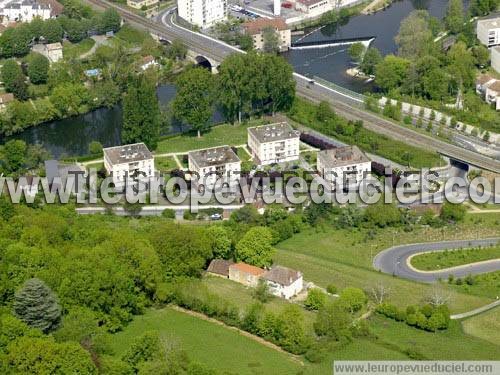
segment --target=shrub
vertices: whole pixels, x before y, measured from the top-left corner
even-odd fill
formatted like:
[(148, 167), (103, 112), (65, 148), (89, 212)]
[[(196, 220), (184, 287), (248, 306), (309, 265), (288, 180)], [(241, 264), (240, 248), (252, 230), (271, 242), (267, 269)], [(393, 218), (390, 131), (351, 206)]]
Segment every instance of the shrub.
[(320, 289), (316, 288), (313, 288), (308, 291), (308, 293), (307, 297), (304, 303), (305, 308), (309, 310), (318, 310), (324, 306), (326, 302), (326, 296)]
[(90, 154), (94, 155), (101, 154), (103, 149), (103, 147), (101, 143), (97, 141), (91, 141), (89, 145), (89, 150)]
[(340, 295), (339, 302), (344, 307), (352, 312), (358, 311), (367, 303), (367, 298), (365, 294), (361, 289), (352, 287), (348, 287), (343, 290)]
[(175, 210), (171, 209), (166, 209), (162, 211), (162, 216), (169, 219), (175, 219), (176, 215)]
[(329, 294), (336, 294), (337, 292), (337, 287), (335, 285), (331, 284), (330, 284), (328, 285), (327, 285), (326, 289)]
[(412, 123), (412, 119), (411, 116), (407, 115), (403, 118), (403, 120), (404, 124), (409, 125), (413, 124)]

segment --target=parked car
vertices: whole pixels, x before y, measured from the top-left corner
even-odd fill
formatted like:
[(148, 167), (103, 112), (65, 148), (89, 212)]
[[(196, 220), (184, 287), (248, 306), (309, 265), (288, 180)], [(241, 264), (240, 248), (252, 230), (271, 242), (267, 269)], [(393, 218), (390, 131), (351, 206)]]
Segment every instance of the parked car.
[(213, 213), (215, 214), (210, 215), (210, 220), (216, 221), (217, 220), (222, 220), (222, 215), (217, 213)]

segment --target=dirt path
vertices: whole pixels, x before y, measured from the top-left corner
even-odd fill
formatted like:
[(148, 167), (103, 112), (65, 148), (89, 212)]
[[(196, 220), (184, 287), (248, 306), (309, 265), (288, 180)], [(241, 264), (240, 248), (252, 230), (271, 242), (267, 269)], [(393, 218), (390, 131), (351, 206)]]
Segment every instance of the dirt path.
[(225, 327), (232, 330), (236, 331), (240, 334), (253, 340), (267, 347), (277, 351), (288, 355), (294, 361), (298, 363), (302, 366), (304, 366), (303, 362), (300, 358), (300, 356), (294, 355), (284, 350), (278, 346), (257, 336), (233, 326), (229, 326), (224, 323), (220, 321), (206, 316), (206, 315), (196, 312), (182, 308), (178, 306), (172, 306), (173, 309), (177, 311), (182, 312), (191, 316)]

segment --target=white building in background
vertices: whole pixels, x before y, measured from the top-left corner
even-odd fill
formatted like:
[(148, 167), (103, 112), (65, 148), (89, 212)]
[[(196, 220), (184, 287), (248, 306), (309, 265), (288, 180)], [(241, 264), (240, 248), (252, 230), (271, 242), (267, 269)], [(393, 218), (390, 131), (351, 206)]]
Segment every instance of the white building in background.
[(291, 44), (291, 29), (286, 23), (284, 19), (279, 17), (270, 19), (262, 17), (252, 21), (245, 22), (242, 26), (246, 34), (252, 37), (254, 50), (263, 50), (265, 44), (264, 37), (264, 32), (266, 29), (270, 29), (274, 30), (278, 37), (279, 49), (282, 51), (288, 50)]
[(124, 185), (125, 181), (132, 182), (136, 178), (146, 181), (155, 176), (154, 160), (153, 156), (144, 143), (131, 144), (107, 148), (103, 149), (104, 159), (104, 166), (108, 174), (112, 176), (115, 186), (120, 187)]
[(178, 0), (177, 4), (178, 6), (178, 13), (180, 17), (191, 24), (204, 28), (208, 28), (219, 22), (227, 20), (227, 0)]
[(297, 0), (295, 3), (295, 9), (302, 12), (307, 14), (308, 16), (313, 17), (318, 16), (329, 11), (333, 9), (333, 4), (332, 6), (333, 1), (327, 0)]
[(496, 110), (499, 111), (500, 109), (500, 81), (488, 75), (480, 75), (476, 80), (476, 93), (480, 95), (484, 99), (487, 104), (494, 105)]
[(477, 26), (476, 30), (477, 36), (480, 42), (489, 48), (500, 44), (500, 16), (495, 18), (491, 18), (479, 20), (477, 22)]
[(44, 20), (51, 18), (52, 14), (51, 5), (31, 0), (25, 0), (23, 1), (13, 1), (6, 4), (3, 7), (0, 14), (8, 21), (13, 22), (30, 22), (36, 17), (40, 18)]
[(303, 287), (303, 277), (301, 272), (282, 266), (273, 266), (270, 270), (265, 272), (261, 277), (267, 282), (269, 288), (269, 292), (274, 295), (282, 298), (289, 299), (302, 291)]
[(197, 150), (189, 152), (188, 157), (189, 171), (195, 173), (199, 176), (198, 184), (201, 184), (209, 188), (213, 188), (217, 180), (222, 178), (228, 185), (232, 185), (238, 182), (240, 176), (241, 166), (241, 161), (232, 148), (226, 145), (212, 148)]
[(294, 161), (299, 159), (299, 154), (300, 132), (295, 130), (287, 123), (279, 123), (248, 128), (247, 132), (248, 138), (247, 142), (256, 163), (260, 165), (267, 165), (275, 163)]
[(319, 152), (317, 156), (317, 168), (322, 177), (328, 182), (335, 185), (337, 189), (341, 190), (348, 187), (358, 187), (363, 178), (371, 171), (371, 162), (363, 152), (356, 146), (342, 147), (324, 150)]

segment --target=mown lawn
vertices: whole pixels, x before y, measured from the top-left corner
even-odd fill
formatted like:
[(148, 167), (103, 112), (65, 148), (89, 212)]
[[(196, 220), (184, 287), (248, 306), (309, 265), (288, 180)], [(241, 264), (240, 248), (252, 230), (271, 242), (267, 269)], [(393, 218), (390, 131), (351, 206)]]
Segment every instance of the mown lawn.
[(500, 306), (481, 314), (467, 319), (462, 322), (464, 332), (468, 334), (488, 341), (494, 344), (499, 345), (500, 341)]
[(92, 38), (87, 38), (78, 43), (72, 43), (68, 41), (63, 41), (63, 54), (64, 58), (68, 59), (77, 58), (81, 55), (87, 52), (94, 46), (95, 42)]
[(439, 270), (471, 263), (500, 258), (500, 246), (491, 246), (493, 247), (488, 247), (440, 251), (414, 256), (411, 260), (411, 264), (416, 268), (422, 270)]
[(199, 138), (195, 133), (188, 133), (168, 138), (162, 139), (158, 144), (156, 151), (158, 153), (183, 152), (199, 149), (225, 145), (234, 146), (245, 144), (247, 143), (247, 128), (250, 126), (254, 126), (262, 124), (264, 120), (257, 120), (245, 125), (244, 124), (238, 125), (225, 124), (212, 127)]
[(165, 173), (167, 173), (175, 169), (178, 169), (178, 166), (176, 162), (173, 157), (155, 157), (155, 168), (159, 171)]
[[(493, 236), (498, 235), (498, 227), (493, 218), (488, 218), (491, 214), (485, 214), (488, 219), (481, 218), (483, 226), (478, 227), (467, 217), (465, 222), (456, 226), (442, 229), (418, 228), (411, 232), (405, 232), (400, 229), (378, 229), (375, 238), (371, 239), (367, 236), (369, 230), (338, 230), (328, 227), (316, 230), (310, 230), (297, 234), (292, 238), (277, 245), (278, 251), (273, 260), (277, 263), (303, 271), (305, 280), (311, 281), (325, 288), (329, 284), (334, 284), (340, 289), (350, 286), (356, 286), (368, 291), (379, 282), (390, 288), (390, 301), (402, 307), (412, 304), (422, 303), (423, 299), (431, 293), (436, 286), (428, 284), (422, 284), (380, 273), (372, 268), (372, 259), (378, 252), (395, 244), (412, 243), (427, 241), (437, 241), (449, 239), (461, 239)], [(437, 286), (450, 296), (449, 305), (453, 312), (463, 312), (485, 304), (491, 301), (491, 295), (486, 296), (480, 293), (476, 293), (474, 288), (466, 289), (450, 286), (445, 281)]]
[(125, 24), (115, 35), (117, 39), (113, 39), (114, 42), (118, 42), (130, 47), (133, 46), (138, 46), (142, 44), (146, 39), (150, 39), (151, 37), (147, 32), (134, 28), (129, 25)]
[(427, 332), (413, 327), (408, 326), (402, 322), (398, 322), (378, 316), (373, 316), (370, 320), (371, 331), (378, 336), (377, 342), (391, 344), (401, 350), (413, 349), (427, 359), (452, 360), (497, 360), (500, 356), (500, 346), (491, 343), (481, 339), (467, 335), (463, 331), (460, 322), (453, 320), (447, 330), (434, 333)]
[(160, 310), (150, 309), (144, 315), (135, 317), (133, 322), (126, 327), (123, 331), (113, 335), (111, 344), (118, 358), (126, 351), (132, 340), (147, 331), (158, 331), (160, 335), (173, 342), (178, 342), (181, 348), (185, 350), (191, 359), (205, 364), (210, 367), (226, 373), (235, 374), (296, 374), (304, 367), (291, 357), (293, 356), (275, 350), (240, 334), (235, 330), (183, 313), (168, 307)]

